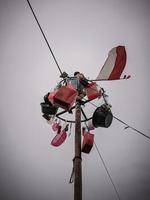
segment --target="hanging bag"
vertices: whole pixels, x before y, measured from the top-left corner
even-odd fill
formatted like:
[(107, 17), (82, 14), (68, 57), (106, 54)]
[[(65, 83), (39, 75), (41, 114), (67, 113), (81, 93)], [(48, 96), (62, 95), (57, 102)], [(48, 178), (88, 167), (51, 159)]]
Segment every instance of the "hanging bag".
[(56, 147), (60, 146), (66, 139), (67, 138), (67, 134), (65, 130), (62, 131), (54, 137), (52, 141), (51, 140), (51, 145), (55, 146)]
[(53, 131), (57, 131), (60, 125), (60, 122), (57, 121), (57, 118), (54, 123), (52, 125), (52, 129)]
[(83, 138), (82, 148), (82, 152), (86, 153), (90, 153), (91, 150), (93, 146), (94, 140), (94, 134), (92, 134), (89, 132), (84, 131)]
[(88, 84), (87, 88), (85, 88), (86, 94), (88, 98), (88, 100), (93, 100), (99, 97), (101, 97), (101, 92), (102, 91), (98, 90), (96, 83), (97, 82), (92, 82)]

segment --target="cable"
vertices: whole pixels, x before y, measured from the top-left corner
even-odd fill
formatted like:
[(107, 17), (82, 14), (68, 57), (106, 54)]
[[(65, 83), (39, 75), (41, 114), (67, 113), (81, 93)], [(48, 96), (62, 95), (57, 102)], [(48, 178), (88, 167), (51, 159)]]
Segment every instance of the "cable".
[[(145, 137), (149, 139), (150, 139), (150, 136), (147, 135), (143, 133), (137, 129), (129, 125), (123, 121), (118, 118), (114, 116), (113, 116), (115, 119), (127, 126), (125, 129), (129, 128), (140, 134)], [(94, 103), (90, 102), (89, 101), (90, 104), (97, 108), (98, 106), (97, 107)]]
[(129, 128), (137, 132), (147, 138), (150, 139), (150, 137), (147, 135), (138, 130), (133, 127), (132, 127), (126, 123), (114, 116), (113, 116), (115, 119), (127, 126), (126, 128)]
[(27, 0), (27, 2), (29, 6), (36, 21), (43, 36), (47, 45), (54, 60), (56, 64), (61, 75), (63, 74), (61, 69), (60, 68), (59, 64), (58, 63), (52, 50), (46, 37), (39, 22), (32, 7), (29, 0)]
[(112, 184), (115, 191), (116, 195), (118, 199), (119, 200), (121, 200), (120, 196), (116, 187), (109, 172), (107, 168), (104, 160), (98, 148), (98, 147), (94, 141), (94, 143), (95, 147), (101, 160), (106, 171), (111, 183)]
[[(111, 183), (112, 183), (114, 189), (117, 197), (119, 199), (117, 200), (121, 200), (120, 196), (115, 185), (109, 172), (107, 168), (103, 158), (102, 159), (102, 155), (101, 155), (97, 145), (96, 144), (94, 140), (94, 144), (98, 153), (101, 160), (103, 164), (107, 174), (109, 178)], [(86, 122), (85, 121), (85, 125), (88, 131), (89, 131), (89, 129)], [(83, 110), (82, 109), (83, 112), (82, 113), (84, 117), (85, 119), (86, 117)]]

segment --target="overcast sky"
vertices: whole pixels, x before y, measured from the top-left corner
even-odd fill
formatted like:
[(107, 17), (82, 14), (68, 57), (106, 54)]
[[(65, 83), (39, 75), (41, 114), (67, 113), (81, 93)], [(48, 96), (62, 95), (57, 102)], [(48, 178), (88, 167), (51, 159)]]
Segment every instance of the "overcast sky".
[[(0, 199), (5, 200), (73, 200), (73, 184), (68, 184), (72, 168), (72, 159), (74, 155), (74, 128), (72, 128), (71, 135), (58, 149), (49, 144), (55, 135), (41, 115), (40, 103), (44, 94), (54, 87), (59, 80), (59, 73), (29, 8), (26, 0), (0, 0), (0, 89), (1, 94), (0, 109)], [(96, 77), (104, 63), (110, 49), (119, 45), (126, 45), (128, 59), (124, 74), (131, 75), (129, 80), (105, 82), (99, 83), (107, 92), (112, 108), (113, 114), (127, 123), (150, 136), (149, 82), (150, 66), (150, 2), (145, 0), (48, 0), (30, 0), (49, 42), (62, 69), (73, 75), (74, 71), (79, 70), (92, 79)], [(130, 129), (124, 130), (124, 125), (114, 119), (109, 129), (99, 128), (94, 131), (96, 142), (104, 159), (122, 200), (150, 200), (150, 141)], [(113, 188), (95, 148), (94, 147), (89, 155), (83, 154), (83, 200), (113, 200), (117, 199)], [(91, 115), (95, 109), (89, 105), (86, 109), (87, 115)], [(94, 102), (99, 105), (98, 101)]]

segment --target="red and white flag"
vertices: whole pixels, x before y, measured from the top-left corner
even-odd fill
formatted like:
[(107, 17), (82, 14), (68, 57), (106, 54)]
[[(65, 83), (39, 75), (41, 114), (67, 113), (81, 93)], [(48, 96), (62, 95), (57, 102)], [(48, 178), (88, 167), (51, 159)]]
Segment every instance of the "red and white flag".
[(99, 74), (96, 79), (99, 80), (115, 80), (120, 79), (120, 77), (125, 67), (127, 58), (126, 51), (124, 46), (118, 46), (112, 49), (111, 49), (108, 55), (108, 57), (105, 62)]

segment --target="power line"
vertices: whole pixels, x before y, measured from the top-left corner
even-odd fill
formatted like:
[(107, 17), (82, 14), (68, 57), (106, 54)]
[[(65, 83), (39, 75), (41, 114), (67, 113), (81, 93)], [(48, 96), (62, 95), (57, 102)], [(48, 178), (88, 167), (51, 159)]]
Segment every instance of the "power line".
[(100, 152), (98, 147), (94, 141), (94, 144), (98, 153), (99, 156), (101, 160), (106, 171), (110, 181), (113, 186), (114, 189), (117, 197), (119, 199), (117, 200), (121, 200), (120, 196), (116, 187), (109, 172), (104, 160)]
[[(147, 135), (135, 128), (131, 126), (125, 122), (121, 120), (113, 115), (114, 118), (123, 124), (126, 125), (125, 129), (129, 128), (140, 134), (145, 137), (149, 139), (150, 139), (150, 136)], [(90, 104), (97, 108), (98, 106), (91, 102), (89, 102)]]
[(138, 130), (133, 127), (132, 127), (118, 118), (114, 116), (113, 116), (115, 119), (127, 126), (126, 128), (129, 128), (137, 132), (147, 138), (150, 139), (150, 137), (147, 135)]
[(27, 2), (30, 8), (35, 19), (42, 34), (48, 47), (53, 58), (56, 64), (61, 75), (63, 74), (61, 69), (60, 68), (60, 67), (52, 50), (46, 37), (40, 24), (37, 18), (33, 9), (29, 0), (27, 0)]
[[(109, 172), (107, 167), (101, 154), (98, 147), (95, 142), (94, 140), (94, 144), (98, 153), (99, 156), (103, 164), (107, 174), (110, 180), (111, 184), (112, 184), (115, 191), (116, 195), (118, 199), (119, 200), (121, 200), (120, 196), (116, 187)], [(85, 119), (86, 117), (84, 112), (82, 109), (82, 113), (84, 117)], [(85, 121), (85, 125), (87, 129), (88, 131), (89, 129), (86, 122)]]

